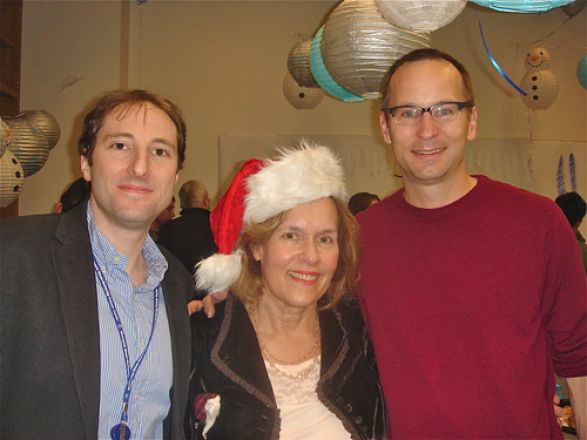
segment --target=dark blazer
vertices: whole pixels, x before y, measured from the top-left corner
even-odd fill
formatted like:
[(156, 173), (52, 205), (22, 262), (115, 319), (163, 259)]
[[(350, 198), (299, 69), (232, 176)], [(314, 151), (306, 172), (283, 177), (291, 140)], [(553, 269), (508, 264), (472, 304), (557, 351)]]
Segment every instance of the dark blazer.
[[(97, 439), (100, 387), (100, 349), (96, 286), (84, 203), (65, 214), (24, 217), (1, 220), (0, 226), (0, 439)], [(171, 410), (164, 424), (164, 437), (174, 439), (183, 437), (182, 425), (186, 399), (190, 357), (189, 326), (186, 303), (192, 289), (189, 275), (174, 257), (165, 254), (170, 266), (162, 283), (170, 329), (173, 358), (173, 388), (171, 392)]]
[[(220, 412), (212, 428), (207, 434), (207, 440), (266, 440), (279, 438), (280, 424), (279, 412), (253, 327), (243, 304), (230, 294), (226, 302), (217, 305), (217, 311), (213, 319), (208, 319), (202, 312), (192, 315), (192, 332), (193, 368), (190, 380), (190, 395), (188, 403), (187, 429), (192, 438), (200, 439), (205, 423), (199, 423), (193, 432), (195, 418), (193, 412), (194, 402), (206, 393), (220, 394)], [(321, 370), (317, 390), (318, 398), (338, 417), (354, 439), (386, 439), (387, 427), (385, 408), (372, 348), (356, 302), (343, 300), (334, 310), (320, 311), (319, 318), (321, 337)]]
[(163, 246), (181, 261), (190, 273), (194, 273), (194, 265), (202, 259), (209, 256), (217, 251), (210, 225), (210, 211), (202, 208), (189, 208), (181, 210), (180, 217), (173, 219), (162, 226), (159, 233), (158, 239), (158, 243)]

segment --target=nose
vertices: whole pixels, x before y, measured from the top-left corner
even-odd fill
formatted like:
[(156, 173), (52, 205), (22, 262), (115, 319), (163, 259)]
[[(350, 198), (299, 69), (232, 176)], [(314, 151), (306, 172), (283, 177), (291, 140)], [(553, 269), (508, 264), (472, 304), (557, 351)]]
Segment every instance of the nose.
[(129, 173), (134, 176), (141, 177), (147, 174), (149, 169), (149, 160), (148, 153), (146, 149), (136, 148), (132, 156), (131, 161), (129, 165)]
[(438, 128), (437, 124), (433, 119), (430, 111), (424, 111), (417, 129), (417, 133), (419, 137), (426, 139), (432, 138), (438, 134)]
[(303, 245), (303, 247), (301, 255), (304, 261), (309, 264), (315, 264), (318, 260), (318, 253), (317, 244), (312, 240), (307, 240)]

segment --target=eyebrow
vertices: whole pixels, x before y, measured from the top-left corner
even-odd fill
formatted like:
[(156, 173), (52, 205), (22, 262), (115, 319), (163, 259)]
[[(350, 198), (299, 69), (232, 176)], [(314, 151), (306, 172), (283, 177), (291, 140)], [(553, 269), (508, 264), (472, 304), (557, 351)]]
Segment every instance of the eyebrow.
[[(116, 132), (106, 135), (105, 138), (106, 140), (119, 137), (130, 139), (134, 139), (134, 135), (130, 133), (122, 132)], [(160, 143), (169, 146), (169, 147), (177, 149), (175, 143), (164, 138), (156, 138), (151, 141), (151, 143)]]
[[(304, 229), (297, 226), (286, 226), (288, 227), (284, 227), (284, 231), (304, 231)], [(333, 233), (338, 233), (338, 228), (333, 228), (335, 229), (327, 229), (319, 231), (318, 230), (318, 234)]]

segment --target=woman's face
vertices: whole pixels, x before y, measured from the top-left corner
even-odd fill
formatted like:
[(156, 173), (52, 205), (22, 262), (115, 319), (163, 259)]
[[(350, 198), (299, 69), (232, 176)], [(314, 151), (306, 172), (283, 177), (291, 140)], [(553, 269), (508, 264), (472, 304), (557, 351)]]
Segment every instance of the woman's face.
[(288, 211), (280, 225), (273, 232), (267, 242), (252, 249), (255, 260), (260, 262), (263, 285), (263, 299), (277, 302), (286, 307), (305, 307), (313, 305), (323, 296), (329, 287), (337, 266), (339, 253), (338, 242), (338, 213), (334, 202), (329, 198), (323, 198), (312, 202), (296, 206)]

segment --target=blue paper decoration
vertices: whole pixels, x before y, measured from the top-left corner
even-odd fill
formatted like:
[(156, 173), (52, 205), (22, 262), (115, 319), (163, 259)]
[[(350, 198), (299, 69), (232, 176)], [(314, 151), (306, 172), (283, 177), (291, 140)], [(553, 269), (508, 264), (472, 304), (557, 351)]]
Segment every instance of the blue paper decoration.
[(321, 88), (334, 97), (347, 102), (353, 102), (364, 101), (363, 97), (355, 95), (345, 89), (336, 83), (326, 68), (321, 53), (321, 45), (324, 26), (322, 26), (318, 31), (312, 41), (310, 52), (310, 66), (312, 74)]
[(482, 24), (479, 18), (479, 24), (480, 34), (484, 48), (489, 59), (492, 65), (505, 80), (519, 93), (523, 96), (527, 96), (527, 93), (511, 80), (511, 79), (505, 72), (497, 62), (491, 53), (488, 47), (484, 34)]
[(578, 65), (578, 68), (577, 73), (579, 81), (583, 88), (587, 89), (587, 54), (585, 54), (582, 58)]
[(566, 5), (573, 2), (573, 0), (550, 0), (546, 1), (542, 0), (520, 0), (516, 1), (512, 0), (507, 1), (505, 0), (470, 0), (479, 5), (502, 12), (527, 13), (532, 13), (545, 12), (558, 7)]

